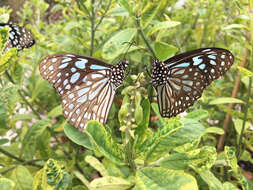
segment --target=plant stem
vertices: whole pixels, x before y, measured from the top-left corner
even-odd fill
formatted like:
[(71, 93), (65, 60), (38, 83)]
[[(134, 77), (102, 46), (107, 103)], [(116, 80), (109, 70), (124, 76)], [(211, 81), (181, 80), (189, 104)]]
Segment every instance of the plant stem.
[(136, 166), (134, 162), (134, 156), (133, 158), (134, 154), (132, 152), (133, 149), (131, 147), (132, 142), (131, 140), (131, 136), (128, 130), (128, 128), (125, 133), (125, 149), (126, 161), (129, 166), (130, 166), (131, 170), (135, 173), (136, 169)]
[(148, 41), (141, 27), (140, 22), (140, 16), (138, 15), (137, 14), (136, 19), (137, 28), (140, 34), (146, 45), (152, 54), (155, 59), (157, 59), (157, 58), (154, 51)]
[[(19, 158), (12, 154), (8, 152), (1, 148), (0, 147), (0, 152), (11, 158), (12, 158), (20, 162), (25, 165), (26, 164), (36, 167), (40, 168), (43, 166), (36, 164), (33, 163), (35, 160), (26, 161), (20, 158)], [(37, 159), (36, 161), (38, 161)]]
[(95, 27), (95, 32), (99, 26), (102, 22), (106, 15), (110, 7), (112, 1), (110, 0), (106, 8), (104, 13), (101, 17), (99, 21)]
[[(221, 152), (222, 151), (224, 147), (224, 143), (227, 133), (229, 125), (229, 123), (231, 120), (231, 115), (228, 113), (227, 112), (223, 125), (224, 134), (219, 137), (219, 139), (217, 147), (217, 152)], [(240, 76), (240, 72), (238, 72), (235, 82), (235, 84), (232, 93), (231, 97), (234, 98), (236, 97), (238, 91), (241, 78)], [(244, 67), (245, 67), (247, 60), (248, 55), (248, 51), (249, 50), (245, 49), (241, 65), (239, 66)], [(232, 103), (231, 103), (228, 105), (229, 109), (233, 109), (234, 104)]]
[[(249, 81), (248, 90), (247, 94), (246, 105), (244, 113), (244, 116), (242, 128), (241, 130), (238, 144), (237, 153), (238, 154), (236, 154), (238, 161), (243, 151), (241, 145), (242, 147), (242, 139), (245, 128), (246, 123), (247, 119), (247, 117), (249, 106), (249, 101), (251, 92), (252, 80), (252, 79), (253, 78), (249, 77)], [(252, 43), (251, 50), (251, 62), (253, 62), (253, 45)]]
[(93, 55), (94, 47), (95, 29), (95, 19), (94, 4), (94, 0), (91, 0), (91, 15), (90, 19), (91, 23), (91, 43), (90, 56), (91, 56)]
[[(25, 103), (27, 105), (29, 106), (27, 107), (30, 107), (32, 111), (38, 118), (38, 119), (42, 119), (41, 118), (38, 112), (34, 109), (32, 105), (28, 102), (23, 94), (23, 92), (26, 94), (27, 93), (20, 89), (18, 89), (18, 93)], [(8, 72), (9, 71), (5, 71), (5, 73), (8, 79), (11, 83), (16, 84)]]

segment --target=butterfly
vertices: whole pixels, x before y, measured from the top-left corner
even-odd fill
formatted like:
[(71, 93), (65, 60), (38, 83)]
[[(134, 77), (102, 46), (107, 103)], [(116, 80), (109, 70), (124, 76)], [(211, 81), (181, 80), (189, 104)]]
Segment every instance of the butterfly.
[(11, 48), (16, 48), (19, 50), (21, 50), (25, 48), (28, 48), (35, 44), (35, 40), (34, 40), (32, 35), (30, 31), (25, 29), (25, 28), (12, 24), (2, 23), (0, 23), (0, 29), (1, 29), (5, 27), (9, 28), (9, 37), (6, 45), (4, 48), (3, 52), (5, 52), (9, 50)]
[(191, 51), (179, 54), (165, 61), (161, 62), (157, 60), (154, 61), (151, 66), (152, 70), (151, 77), (151, 85), (155, 88), (157, 95), (157, 99), (159, 107), (160, 114), (164, 117), (172, 117), (184, 111), (189, 107), (194, 104), (195, 101), (200, 98), (204, 89), (214, 80), (224, 75), (234, 62), (234, 57), (230, 51), (224, 49), (218, 48), (212, 47), (214, 48), (204, 48)]
[(126, 76), (125, 72), (129, 62), (126, 60), (121, 61), (115, 65), (111, 65), (95, 58), (86, 56), (69, 53), (65, 53), (63, 54), (57, 54), (46, 57), (41, 61), (39, 69), (42, 77), (50, 82), (60, 95), (62, 100), (62, 106), (64, 115), (70, 123), (82, 131), (85, 130), (86, 123), (90, 120), (96, 120), (104, 124), (106, 123), (109, 111), (113, 101), (116, 89), (121, 86)]

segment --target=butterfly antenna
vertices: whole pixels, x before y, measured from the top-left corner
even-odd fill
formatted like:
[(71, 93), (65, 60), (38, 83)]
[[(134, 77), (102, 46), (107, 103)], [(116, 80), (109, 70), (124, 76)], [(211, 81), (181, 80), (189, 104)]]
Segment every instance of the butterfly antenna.
[(125, 55), (124, 53), (124, 58), (123, 58), (125, 61), (126, 57), (126, 56), (128, 52), (132, 45), (136, 45), (136, 42), (134, 41), (130, 42), (123, 42), (122, 45), (125, 44), (129, 44), (128, 48), (127, 49)]
[(145, 64), (144, 68), (150, 78), (152, 78), (147, 66)]

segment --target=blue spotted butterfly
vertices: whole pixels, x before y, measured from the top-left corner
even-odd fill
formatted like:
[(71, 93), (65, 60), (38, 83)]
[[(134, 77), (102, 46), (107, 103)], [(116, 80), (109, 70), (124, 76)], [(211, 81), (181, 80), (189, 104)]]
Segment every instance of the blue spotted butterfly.
[(157, 99), (159, 107), (159, 111), (163, 117), (172, 117), (184, 111), (189, 107), (194, 104), (197, 99), (201, 97), (203, 90), (214, 80), (224, 75), (226, 71), (230, 68), (234, 61), (234, 57), (230, 51), (224, 49), (218, 48), (202, 48), (177, 55), (163, 62), (159, 62), (158, 60), (155, 60), (152, 65), (151, 83), (155, 89), (157, 93)]
[(68, 53), (66, 54), (57, 54), (44, 58), (40, 64), (40, 72), (44, 79), (48, 80), (55, 88), (62, 98), (62, 102), (63, 114), (72, 125), (83, 131), (86, 125), (89, 120), (96, 120), (104, 124), (106, 123), (109, 111), (113, 101), (116, 90), (119, 86), (121, 86), (125, 77), (125, 71), (129, 62), (124, 60), (115, 65), (110, 65), (100, 60), (91, 57)]
[(5, 52), (9, 50), (11, 48), (16, 48), (19, 50), (23, 50), (21, 49), (32, 47), (30, 46), (34, 45), (35, 41), (30, 31), (24, 28), (13, 24), (1, 23), (0, 24), (0, 29), (6, 27), (9, 29), (9, 37), (6, 45), (3, 50), (3, 52)]

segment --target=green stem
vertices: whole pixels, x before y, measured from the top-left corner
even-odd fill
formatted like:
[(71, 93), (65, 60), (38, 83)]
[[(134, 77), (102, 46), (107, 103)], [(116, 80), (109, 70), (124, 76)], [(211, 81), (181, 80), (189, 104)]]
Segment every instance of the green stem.
[(90, 56), (91, 56), (93, 55), (94, 47), (95, 29), (95, 19), (94, 4), (94, 0), (91, 0), (91, 15), (90, 19), (91, 23), (91, 43)]
[(106, 15), (110, 7), (112, 1), (110, 0), (106, 8), (104, 13), (95, 27), (95, 32), (99, 26), (102, 22)]
[[(237, 159), (239, 160), (242, 153), (243, 152), (242, 143), (243, 134), (244, 132), (247, 119), (247, 117), (249, 106), (249, 102), (251, 91), (252, 82), (252, 78), (250, 77), (249, 76), (249, 81), (248, 90), (247, 94), (246, 105), (244, 113), (243, 123), (242, 128), (240, 134), (238, 146), (237, 151), (238, 149), (237, 154)], [(252, 56), (252, 61), (253, 59), (253, 52), (252, 54), (253, 49), (253, 47), (251, 52)]]
[(140, 22), (140, 16), (137, 16), (136, 19), (137, 28), (140, 34), (146, 45), (152, 54), (155, 59), (157, 59), (157, 58), (154, 51), (148, 41), (141, 27)]
[[(26, 96), (27, 94), (27, 93), (21, 89), (18, 89), (18, 93), (28, 107), (30, 107), (33, 113), (40, 119), (41, 119), (41, 118), (38, 112), (34, 109), (32, 105), (28, 102), (23, 94), (23, 92)], [(8, 79), (11, 83), (16, 84), (8, 72), (9, 71), (5, 71), (5, 73)]]
[[(0, 152), (7, 156), (16, 160), (20, 162), (22, 162), (22, 164), (26, 165), (30, 165), (35, 167), (42, 168), (42, 166), (37, 164), (32, 163), (35, 162), (35, 160), (34, 160), (26, 161), (20, 158), (19, 158), (12, 154), (8, 152), (1, 148), (0, 147)], [(38, 161), (37, 159), (36, 162), (37, 161)]]
[(128, 128), (125, 133), (125, 149), (126, 161), (129, 166), (130, 166), (131, 169), (135, 174), (136, 170), (136, 166), (134, 160), (134, 155), (132, 151), (133, 149), (131, 147), (132, 143), (130, 134), (128, 131)]

